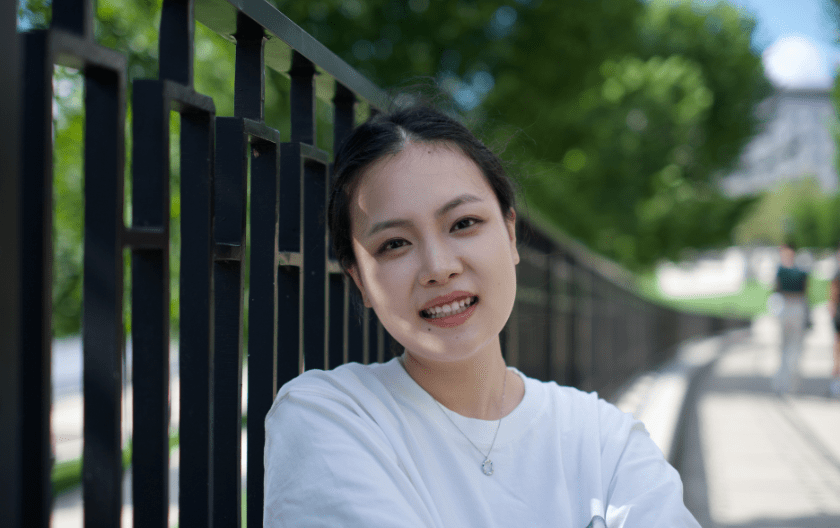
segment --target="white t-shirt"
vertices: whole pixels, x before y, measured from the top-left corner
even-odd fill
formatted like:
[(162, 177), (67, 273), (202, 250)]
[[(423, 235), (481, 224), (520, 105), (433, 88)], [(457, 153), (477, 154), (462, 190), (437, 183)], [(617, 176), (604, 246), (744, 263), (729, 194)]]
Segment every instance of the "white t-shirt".
[(525, 396), (516, 409), (502, 420), (490, 457), (495, 473), (487, 477), (480, 468), (488, 451), (498, 422), (467, 418), (443, 408), (408, 375), (396, 358), (382, 365), (348, 364), (329, 371), (310, 370), (283, 386), (266, 418), (264, 527), (554, 527), (585, 528), (600, 515), (610, 528), (700, 527), (684, 505), (680, 475), (669, 465), (640, 422), (592, 394), (524, 377)]

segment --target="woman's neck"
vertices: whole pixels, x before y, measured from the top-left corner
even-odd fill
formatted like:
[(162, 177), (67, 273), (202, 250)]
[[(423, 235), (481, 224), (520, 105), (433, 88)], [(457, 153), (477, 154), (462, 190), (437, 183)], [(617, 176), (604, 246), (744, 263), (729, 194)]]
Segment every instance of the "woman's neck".
[(440, 403), (449, 409), (464, 416), (488, 420), (496, 420), (510, 413), (517, 406), (524, 396), (524, 385), (520, 377), (508, 371), (500, 350), (483, 354), (477, 354), (472, 358), (459, 362), (436, 362), (414, 357), (408, 350), (405, 354), (403, 364), (409, 375), (425, 390)]

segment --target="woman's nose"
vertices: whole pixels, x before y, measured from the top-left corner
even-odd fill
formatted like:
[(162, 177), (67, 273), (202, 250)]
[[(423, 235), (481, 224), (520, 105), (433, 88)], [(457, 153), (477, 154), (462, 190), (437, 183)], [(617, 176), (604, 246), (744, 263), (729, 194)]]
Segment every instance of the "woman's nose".
[(437, 244), (433, 243), (428, 245), (424, 253), (424, 260), (419, 279), (422, 285), (437, 285), (444, 284), (461, 273), (464, 269), (461, 260), (454, 250), (446, 244)]

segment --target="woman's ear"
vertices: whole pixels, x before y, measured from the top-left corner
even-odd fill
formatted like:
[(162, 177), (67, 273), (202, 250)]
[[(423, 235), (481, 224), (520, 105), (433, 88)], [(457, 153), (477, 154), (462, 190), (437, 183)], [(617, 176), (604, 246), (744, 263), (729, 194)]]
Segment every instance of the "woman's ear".
[(520, 261), (516, 240), (516, 215), (515, 210), (511, 208), (507, 215), (505, 215), (505, 223), (508, 230), (511, 246), (511, 250), (514, 264), (517, 265)]
[(358, 289), (362, 297), (363, 303), (365, 307), (370, 308), (372, 306), (366, 294), (366, 291), (364, 287), (357, 267), (354, 265), (346, 269), (347, 274), (352, 278)]

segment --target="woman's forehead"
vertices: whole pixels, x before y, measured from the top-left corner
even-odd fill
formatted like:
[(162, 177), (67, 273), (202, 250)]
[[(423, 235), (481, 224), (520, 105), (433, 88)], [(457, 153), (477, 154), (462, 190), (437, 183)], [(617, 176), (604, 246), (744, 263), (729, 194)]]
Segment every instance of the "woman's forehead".
[(425, 206), (434, 208), (445, 203), (454, 197), (467, 193), (486, 199), (494, 198), (492, 189), (475, 162), (456, 148), (445, 145), (418, 143), (410, 143), (400, 152), (377, 161), (362, 174), (353, 196), (353, 208), (370, 215), (380, 210), (398, 210), (408, 206)]

